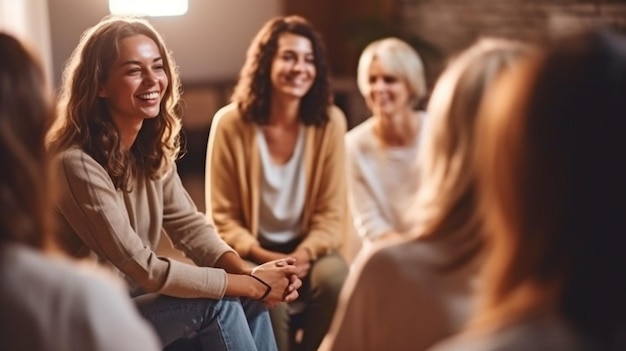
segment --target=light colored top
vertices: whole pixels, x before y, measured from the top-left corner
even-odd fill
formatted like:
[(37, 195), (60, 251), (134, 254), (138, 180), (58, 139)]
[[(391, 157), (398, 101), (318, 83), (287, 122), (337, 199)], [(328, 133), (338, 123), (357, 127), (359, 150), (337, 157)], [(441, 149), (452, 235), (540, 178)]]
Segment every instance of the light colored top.
[[(60, 195), (55, 206), (58, 215), (60, 243), (67, 253), (76, 257), (94, 256), (101, 263), (117, 269), (124, 274), (128, 281), (133, 295), (143, 292), (155, 292), (176, 297), (189, 298), (202, 297), (219, 299), (224, 295), (227, 283), (227, 274), (223, 269), (211, 268), (222, 255), (233, 250), (218, 237), (213, 226), (197, 208), (183, 186), (175, 167), (159, 180), (146, 179), (132, 183), (132, 192), (116, 190), (106, 170), (90, 156), (81, 150), (74, 148), (61, 153), (56, 164), (57, 190)], [(164, 231), (167, 233), (176, 247), (184, 252), (197, 266), (156, 255), (155, 250)]]
[(584, 338), (568, 326), (564, 320), (553, 314), (545, 314), (516, 323), (495, 332), (484, 335), (476, 335), (462, 334), (448, 339), (438, 344), (428, 351), (524, 351), (528, 350), (539, 351), (572, 351), (595, 350), (626, 350), (626, 334), (622, 334), (621, 345), (602, 346)]
[[(369, 118), (348, 132), (345, 139), (346, 144), (347, 172), (349, 176), (348, 186), (350, 206), (356, 231), (364, 239), (373, 239), (391, 230), (400, 233), (406, 233), (414, 229), (414, 218), (407, 209), (411, 207), (417, 193), (419, 182), (419, 172), (418, 151), (421, 137), (419, 135), (424, 128), (420, 127), (414, 143), (405, 147), (383, 147), (374, 132), (376, 118)], [(418, 114), (420, 119), (424, 120), (424, 112)]]
[[(207, 209), (212, 208), (213, 219), (220, 235), (230, 245), (243, 257), (247, 257), (252, 246), (258, 245), (260, 188), (260, 164), (258, 147), (256, 141), (256, 126), (242, 117), (235, 104), (229, 104), (218, 111), (213, 119), (207, 149), (206, 191)], [(304, 167), (306, 189), (301, 232), (304, 238), (298, 247), (308, 251), (314, 259), (318, 256), (340, 248), (344, 241), (350, 225), (349, 211), (347, 205), (345, 169), (345, 150), (343, 141), (347, 122), (345, 116), (338, 107), (332, 106), (329, 111), (329, 121), (323, 127), (305, 126)]]
[(262, 181), (261, 185), (259, 232), (260, 237), (274, 243), (286, 243), (299, 237), (305, 196), (305, 183), (303, 166), (304, 126), (300, 126), (295, 147), (292, 156), (285, 164), (278, 165), (273, 162), (265, 138), (261, 129), (257, 127), (257, 138), (260, 155)]
[(424, 350), (435, 342), (460, 330), (471, 314), (473, 306), (472, 296), (475, 289), (478, 266), (477, 261), (470, 261), (455, 270), (446, 270), (442, 268), (456, 249), (453, 245), (425, 241), (420, 238), (387, 246), (375, 244), (372, 249), (360, 252), (353, 264), (352, 269), (340, 296), (339, 304), (330, 329), (319, 350), (324, 351), (343, 351), (347, 350), (376, 351)]
[(161, 350), (158, 340), (152, 329), (139, 314), (119, 281), (114, 281), (91, 267), (78, 267), (75, 262), (70, 262), (63, 258), (45, 256), (39, 252), (19, 244), (6, 244), (0, 248), (0, 343), (2, 350), (23, 351), (43, 350), (52, 351), (114, 350), (119, 351), (130, 351), (139, 350), (152, 351)]

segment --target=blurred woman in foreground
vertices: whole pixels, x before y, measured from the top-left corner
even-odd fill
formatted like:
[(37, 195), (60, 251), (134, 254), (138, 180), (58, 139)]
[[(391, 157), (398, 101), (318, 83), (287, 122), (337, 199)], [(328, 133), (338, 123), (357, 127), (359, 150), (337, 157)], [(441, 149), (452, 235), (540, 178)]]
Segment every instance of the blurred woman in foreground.
[(441, 351), (464, 350), (626, 350), (626, 254), (626, 224), (624, 220), (626, 191), (626, 98), (626, 38), (606, 31), (596, 31), (564, 40), (505, 76), (488, 94), (479, 129), (479, 181), (489, 238), (493, 243), (493, 251), (487, 260), (482, 281), (481, 306), (471, 328), (466, 334), (435, 350)]
[(52, 92), (46, 81), (40, 62), (21, 42), (8, 34), (0, 33), (0, 178), (0, 287), (0, 342), (2, 350), (47, 350), (51, 351), (112, 350), (146, 350), (155, 351), (160, 349), (156, 336), (145, 321), (141, 318), (125, 293), (122, 282), (113, 279), (91, 266), (83, 265), (78, 269), (76, 264), (55, 251), (52, 237), (51, 204), (52, 192), (45, 146), (45, 135), (53, 119)]

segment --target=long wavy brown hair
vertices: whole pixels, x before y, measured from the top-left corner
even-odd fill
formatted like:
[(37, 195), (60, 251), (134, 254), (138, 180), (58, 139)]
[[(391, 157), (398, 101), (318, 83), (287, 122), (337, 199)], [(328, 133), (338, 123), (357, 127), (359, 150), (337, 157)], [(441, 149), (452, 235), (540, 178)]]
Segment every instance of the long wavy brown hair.
[(0, 243), (19, 242), (36, 247), (43, 247), (51, 229), (50, 203), (51, 199), (49, 180), (49, 161), (46, 155), (45, 136), (53, 116), (51, 93), (40, 63), (38, 57), (16, 39), (8, 34), (0, 33), (0, 164), (0, 226)]
[(316, 76), (310, 91), (303, 97), (299, 109), (299, 115), (303, 124), (321, 126), (328, 120), (327, 110), (332, 101), (330, 86), (329, 71), (324, 44), (319, 34), (307, 20), (299, 16), (292, 15), (284, 17), (275, 17), (267, 22), (256, 35), (248, 49), (245, 63), (241, 69), (238, 82), (231, 97), (231, 101), (236, 103), (244, 118), (259, 124), (267, 123), (269, 118), (272, 86), (271, 79), (271, 67), (278, 50), (278, 40), (283, 33), (290, 33), (308, 38), (312, 43)]
[[(136, 176), (143, 176), (155, 179), (161, 176), (171, 168), (179, 154), (180, 148), (180, 101), (181, 87), (174, 60), (168, 51), (162, 38), (150, 23), (141, 18), (129, 17), (108, 16), (93, 27), (85, 31), (67, 63), (63, 73), (58, 105), (58, 119), (49, 135), (49, 141), (52, 152), (57, 153), (73, 147), (78, 147), (91, 156), (106, 169), (117, 189), (129, 190), (131, 177)], [(123, 149), (119, 132), (111, 119), (110, 112), (105, 101), (98, 96), (98, 92), (107, 79), (110, 69), (119, 56), (119, 43), (122, 39), (137, 35), (144, 35), (152, 39), (159, 48), (169, 83), (162, 98), (159, 115), (155, 118), (145, 120), (134, 143), (128, 152)]]

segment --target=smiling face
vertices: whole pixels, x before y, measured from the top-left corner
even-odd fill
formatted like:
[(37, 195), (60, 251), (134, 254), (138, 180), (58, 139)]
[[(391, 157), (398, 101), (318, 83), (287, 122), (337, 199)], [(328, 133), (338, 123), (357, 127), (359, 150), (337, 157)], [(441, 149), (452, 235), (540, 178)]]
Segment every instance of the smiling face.
[(388, 116), (411, 109), (411, 94), (409, 88), (404, 80), (383, 67), (380, 61), (375, 57), (369, 66), (368, 81), (368, 94), (367, 98), (371, 109), (374, 115)]
[(114, 123), (122, 132), (128, 128), (138, 131), (142, 124), (144, 119), (156, 117), (160, 111), (160, 104), (168, 84), (168, 79), (161, 54), (158, 47), (154, 41), (145, 35), (133, 35), (119, 41), (119, 57), (111, 66), (106, 80), (100, 90), (98, 95), (106, 100)]
[(278, 96), (301, 99), (309, 92), (315, 80), (316, 75), (315, 58), (311, 41), (306, 37), (290, 33), (283, 33), (278, 40), (278, 48), (271, 67), (271, 79), (273, 90), (273, 95)]

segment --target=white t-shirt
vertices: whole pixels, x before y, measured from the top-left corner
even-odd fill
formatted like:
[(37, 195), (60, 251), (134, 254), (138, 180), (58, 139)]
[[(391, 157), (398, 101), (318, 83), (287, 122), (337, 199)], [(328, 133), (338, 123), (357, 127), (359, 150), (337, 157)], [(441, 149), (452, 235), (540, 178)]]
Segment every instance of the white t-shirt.
[(303, 163), (305, 126), (300, 126), (296, 143), (292, 156), (285, 164), (279, 165), (273, 163), (265, 138), (261, 129), (257, 127), (257, 139), (261, 163), (261, 179), (259, 213), (259, 234), (261, 238), (274, 243), (286, 243), (297, 238), (301, 235), (302, 219), (305, 197), (305, 177)]
[[(413, 219), (408, 210), (413, 203), (419, 184), (419, 164), (417, 155), (420, 145), (421, 136), (416, 136), (416, 142), (406, 147), (388, 147), (382, 148), (374, 132), (375, 119), (369, 118), (348, 132), (345, 137), (347, 157), (348, 187), (350, 203), (354, 224), (358, 234), (363, 238), (372, 239), (388, 231), (395, 231), (401, 233), (410, 231), (414, 227)], [(420, 112), (418, 116), (423, 122), (425, 114)], [(425, 128), (420, 127), (418, 134)]]

